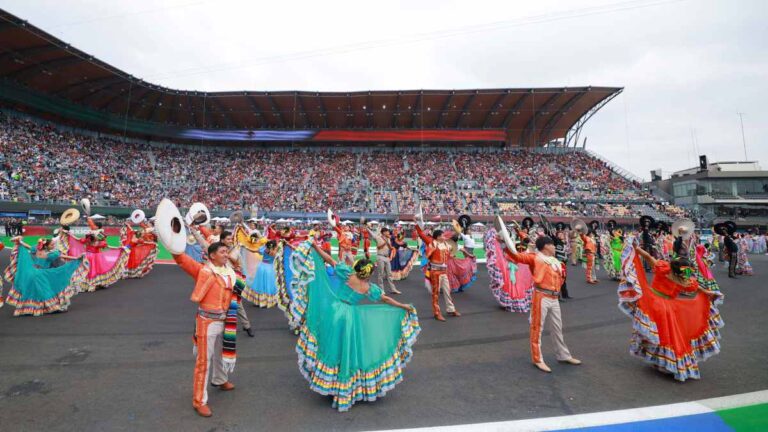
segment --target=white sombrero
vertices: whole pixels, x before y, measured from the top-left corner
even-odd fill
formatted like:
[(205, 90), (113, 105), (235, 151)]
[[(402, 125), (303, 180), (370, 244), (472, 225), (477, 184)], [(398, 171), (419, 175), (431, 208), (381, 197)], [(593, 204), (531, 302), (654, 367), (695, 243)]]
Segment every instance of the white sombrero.
[(130, 218), (131, 222), (138, 225), (145, 221), (146, 219), (145, 213), (141, 210), (139, 209), (135, 209), (131, 214)]
[(207, 207), (202, 203), (196, 201), (189, 209), (186, 215), (185, 219), (188, 225), (203, 225), (208, 224), (211, 220), (211, 216), (209, 211)]
[(169, 199), (165, 198), (159, 204), (155, 213), (156, 217), (155, 226), (157, 236), (159, 240), (170, 253), (176, 255), (182, 254), (186, 250), (187, 238), (187, 234), (182, 217), (178, 209)]
[(89, 216), (90, 214), (91, 208), (91, 204), (89, 199), (88, 198), (85, 198), (81, 199), (80, 203), (86, 215)]

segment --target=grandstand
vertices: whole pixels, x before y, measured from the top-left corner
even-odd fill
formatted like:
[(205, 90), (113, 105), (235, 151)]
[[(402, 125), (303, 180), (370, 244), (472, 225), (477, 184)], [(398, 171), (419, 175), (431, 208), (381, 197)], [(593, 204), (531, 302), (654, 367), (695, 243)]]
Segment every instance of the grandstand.
[(134, 208), (151, 208), (166, 195), (185, 207), (197, 199), (222, 212), (254, 206), (276, 216), (314, 216), (330, 207), (346, 213), (364, 213), (391, 220), (412, 214), (420, 204), (429, 215), (445, 217), (467, 212), (484, 221), (497, 212), (514, 217), (542, 214), (565, 219), (574, 217), (611, 218), (630, 223), (643, 213), (666, 219), (661, 203), (634, 178), (577, 145), (583, 125), (623, 89), (608, 87), (387, 91), (335, 93), (303, 92), (203, 92), (175, 90), (147, 83), (109, 65), (6, 12), (0, 10), (0, 102), (3, 112), (0, 122), (0, 196), (4, 209), (24, 210), (42, 206), (58, 211), (80, 198), (89, 196), (106, 214), (124, 214)]

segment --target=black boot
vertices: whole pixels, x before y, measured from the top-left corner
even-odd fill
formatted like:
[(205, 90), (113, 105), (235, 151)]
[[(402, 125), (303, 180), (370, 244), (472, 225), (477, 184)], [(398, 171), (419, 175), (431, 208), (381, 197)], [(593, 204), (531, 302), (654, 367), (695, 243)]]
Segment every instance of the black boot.
[(248, 327), (250, 328), (244, 328), (244, 330), (248, 335), (250, 337), (254, 337), (255, 335), (252, 329), (252, 328)]

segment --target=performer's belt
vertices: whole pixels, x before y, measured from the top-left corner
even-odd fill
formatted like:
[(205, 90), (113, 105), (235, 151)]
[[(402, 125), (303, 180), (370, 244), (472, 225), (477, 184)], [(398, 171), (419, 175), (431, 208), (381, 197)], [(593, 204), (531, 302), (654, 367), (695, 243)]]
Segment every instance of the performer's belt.
[(384, 259), (389, 260), (389, 254), (384, 255), (380, 254), (377, 254), (377, 257)]
[(559, 293), (560, 294), (558, 291), (550, 290), (538, 287), (535, 287), (535, 290), (546, 295), (547, 295), (555, 297), (559, 297)]
[(448, 268), (447, 264), (439, 264), (429, 263), (427, 266), (427, 270), (444, 271)]
[(225, 320), (226, 316), (226, 313), (222, 312), (214, 312), (206, 311), (202, 309), (198, 309), (198, 315), (201, 317), (216, 320)]

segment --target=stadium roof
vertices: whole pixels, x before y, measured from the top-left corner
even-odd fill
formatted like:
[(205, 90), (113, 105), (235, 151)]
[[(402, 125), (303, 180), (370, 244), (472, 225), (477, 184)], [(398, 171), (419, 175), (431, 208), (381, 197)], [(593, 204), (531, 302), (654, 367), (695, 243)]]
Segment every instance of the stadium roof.
[(594, 113), (624, 89), (617, 87), (595, 87), (333, 92), (289, 91), (251, 91), (205, 92), (170, 89), (143, 81), (77, 49), (19, 18), (0, 9), (0, 100), (16, 108), (35, 111), (73, 123), (150, 139), (162, 138), (175, 141), (265, 141), (374, 142), (419, 141), (442, 142), (501, 142), (511, 146), (538, 146), (559, 138), (574, 144), (579, 130)]

